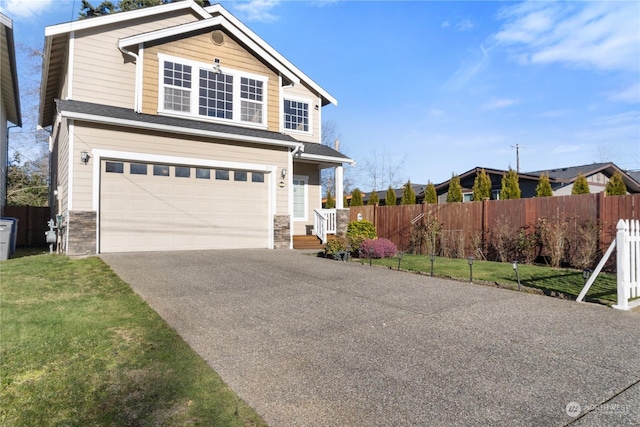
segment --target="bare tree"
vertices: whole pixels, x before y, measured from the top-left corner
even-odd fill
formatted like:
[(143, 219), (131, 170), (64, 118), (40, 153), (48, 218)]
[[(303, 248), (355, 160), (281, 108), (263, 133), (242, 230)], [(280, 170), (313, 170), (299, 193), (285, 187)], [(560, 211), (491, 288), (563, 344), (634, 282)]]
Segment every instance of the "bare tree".
[[(41, 73), (43, 51), (41, 47), (35, 47), (17, 43), (21, 66), (20, 75), (21, 100), (23, 125), (21, 129), (12, 129), (9, 134), (9, 148), (11, 161), (8, 173), (8, 183), (7, 200), (8, 204), (28, 204), (38, 206), (47, 206), (47, 188), (49, 171), (48, 156), (48, 132), (37, 128)], [(28, 190), (29, 196), (25, 196), (25, 190)]]
[(364, 176), (361, 178), (366, 188), (373, 190), (383, 190), (389, 187), (396, 188), (400, 187), (404, 181), (404, 177), (402, 171), (406, 159), (406, 155), (396, 161), (388, 152), (385, 146), (381, 154), (376, 147), (373, 150), (370, 157), (366, 158), (363, 162), (363, 166), (360, 171)]
[[(337, 123), (332, 120), (325, 120), (322, 125), (322, 138), (321, 143), (346, 155), (345, 145), (341, 139), (341, 135)], [(321, 170), (321, 176), (322, 194), (326, 195), (329, 188), (333, 194), (335, 191), (335, 172), (333, 168), (330, 168)], [(345, 193), (349, 192), (353, 186), (353, 174), (351, 166), (344, 168), (343, 185)]]

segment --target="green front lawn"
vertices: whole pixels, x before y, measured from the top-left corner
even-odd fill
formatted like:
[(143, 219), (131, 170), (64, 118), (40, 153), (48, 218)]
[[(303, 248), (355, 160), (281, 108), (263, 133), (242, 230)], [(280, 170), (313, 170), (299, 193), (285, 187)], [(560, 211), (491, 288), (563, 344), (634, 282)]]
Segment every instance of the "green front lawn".
[(77, 426), (100, 425), (125, 426), (176, 426), (191, 425), (214, 426), (265, 426), (263, 422), (177, 334), (98, 258), (71, 260), (62, 255), (45, 255), (25, 256), (0, 263), (0, 426), (41, 426), (54, 425)]
[[(519, 264), (518, 268), (521, 284), (526, 287), (539, 289), (546, 293), (556, 292), (564, 294), (575, 299), (584, 287), (584, 282), (581, 270), (551, 268), (546, 266), (528, 265)], [(486, 261), (474, 260), (473, 265), (473, 279), (478, 282), (495, 283), (510, 287), (517, 286), (516, 276), (512, 264)], [(591, 287), (584, 300), (600, 300), (608, 304), (616, 303), (617, 299), (616, 276), (612, 274), (601, 273)], [(434, 264), (434, 276), (447, 277), (463, 280), (469, 280), (469, 266), (466, 259), (455, 259), (436, 257)], [(431, 262), (429, 256), (405, 254), (401, 262), (401, 269), (429, 274), (431, 270)], [(398, 268), (398, 257), (372, 260), (374, 265), (387, 266), (394, 269)], [(369, 259), (360, 261), (367, 263)]]

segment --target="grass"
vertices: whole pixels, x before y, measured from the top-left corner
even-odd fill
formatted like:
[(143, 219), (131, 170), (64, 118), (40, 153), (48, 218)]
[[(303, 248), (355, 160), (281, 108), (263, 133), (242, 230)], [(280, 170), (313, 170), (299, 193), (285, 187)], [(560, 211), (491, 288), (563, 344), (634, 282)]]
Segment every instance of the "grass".
[(134, 426), (175, 426), (192, 425), (215, 426), (262, 426), (266, 425), (176, 333), (98, 258), (71, 260), (63, 256), (46, 254), (23, 256), (0, 263), (0, 426), (85, 426), (89, 425)]
[[(518, 265), (521, 284), (529, 288), (535, 288), (547, 294), (560, 293), (574, 299), (578, 296), (585, 284), (580, 270), (552, 268), (547, 266), (529, 265)], [(473, 281), (494, 284), (505, 285), (510, 288), (517, 287), (517, 282), (515, 272), (511, 263), (504, 263), (474, 260), (473, 267)], [(584, 299), (609, 304), (617, 302), (616, 276), (611, 274), (601, 273), (597, 278)], [(434, 264), (434, 275), (469, 281), (469, 266), (466, 259), (455, 259), (436, 257)], [(431, 262), (429, 256), (405, 254), (401, 261), (401, 269), (429, 274), (431, 270)], [(387, 266), (394, 269), (398, 268), (398, 257), (372, 260), (375, 265)]]

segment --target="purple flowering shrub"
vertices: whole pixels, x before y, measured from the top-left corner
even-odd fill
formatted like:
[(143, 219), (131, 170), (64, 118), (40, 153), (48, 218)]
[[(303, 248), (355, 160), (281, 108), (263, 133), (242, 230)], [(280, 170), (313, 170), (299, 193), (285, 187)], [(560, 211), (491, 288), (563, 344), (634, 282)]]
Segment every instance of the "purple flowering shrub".
[(359, 253), (360, 258), (368, 258), (370, 257), (375, 259), (382, 258), (393, 257), (397, 253), (397, 249), (394, 243), (387, 239), (383, 238), (379, 238), (375, 239), (366, 239), (360, 244)]

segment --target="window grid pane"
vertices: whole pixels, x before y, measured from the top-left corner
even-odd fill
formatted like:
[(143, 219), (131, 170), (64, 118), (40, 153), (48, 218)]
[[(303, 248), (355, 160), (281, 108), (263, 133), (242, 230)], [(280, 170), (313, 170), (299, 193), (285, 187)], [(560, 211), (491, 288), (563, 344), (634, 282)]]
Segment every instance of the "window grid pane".
[(168, 61), (164, 61), (164, 83), (168, 85), (186, 88), (191, 88), (191, 66), (181, 64)]
[(309, 131), (309, 104), (307, 103), (289, 100), (285, 100), (284, 104), (285, 120), (285, 128), (294, 130), (305, 131)]
[(262, 123), (262, 105), (258, 103), (243, 100), (241, 103), (241, 120), (247, 122)]
[(217, 73), (206, 70), (200, 70), (199, 97), (199, 114), (204, 116), (228, 119), (233, 119), (233, 76), (221, 73)]
[(190, 112), (190, 91), (182, 90), (183, 89), (170, 88), (166, 87), (164, 94), (164, 108), (176, 111), (186, 112)]

